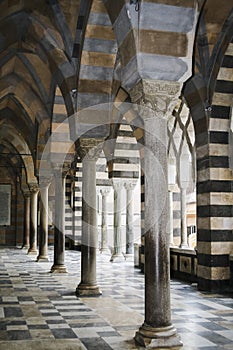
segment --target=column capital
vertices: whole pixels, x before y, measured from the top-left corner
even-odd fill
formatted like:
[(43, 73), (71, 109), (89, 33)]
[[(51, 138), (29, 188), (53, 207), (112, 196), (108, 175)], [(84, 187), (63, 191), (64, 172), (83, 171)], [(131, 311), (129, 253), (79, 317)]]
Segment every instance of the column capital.
[(125, 180), (123, 179), (114, 179), (116, 178), (112, 179), (112, 184), (115, 191), (116, 189), (116, 191), (121, 189), (125, 186), (124, 185)]
[(105, 187), (100, 189), (100, 192), (102, 196), (106, 196), (109, 192), (110, 194), (111, 189), (110, 185), (109, 187)]
[(29, 184), (28, 187), (29, 185), (29, 189), (30, 193), (35, 193), (39, 192), (39, 188), (38, 184)]
[(136, 187), (138, 180), (134, 180), (130, 179), (130, 180), (125, 182), (124, 185), (127, 191), (128, 190), (132, 190)]
[(23, 190), (23, 194), (24, 198), (29, 198), (30, 196), (30, 190)]
[(76, 147), (77, 152), (80, 156), (82, 160), (90, 160), (97, 161), (99, 157), (103, 147), (102, 146), (103, 141), (104, 143), (104, 139), (88, 138), (83, 138), (79, 139), (77, 144)]
[(132, 103), (138, 104), (141, 107), (136, 107), (137, 111), (144, 120), (152, 118), (156, 116), (163, 118), (168, 118), (171, 114), (176, 105), (181, 92), (182, 87), (182, 83), (173, 81), (151, 80), (143, 79), (138, 82), (129, 92), (131, 97)]
[(49, 186), (49, 183), (50, 185), (52, 179), (50, 178), (52, 177), (40, 177), (39, 180), (39, 185), (41, 189), (41, 187), (45, 187)]

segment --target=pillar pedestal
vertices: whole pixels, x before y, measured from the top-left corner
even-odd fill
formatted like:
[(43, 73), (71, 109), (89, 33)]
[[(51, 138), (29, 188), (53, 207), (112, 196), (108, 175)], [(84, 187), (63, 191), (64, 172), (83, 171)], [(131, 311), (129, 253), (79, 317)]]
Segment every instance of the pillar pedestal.
[(135, 339), (136, 342), (142, 346), (147, 349), (179, 349), (182, 345), (180, 338), (177, 334), (176, 330), (172, 325), (170, 326), (158, 328), (154, 328), (145, 324), (143, 324), (140, 328), (138, 332), (136, 332)]

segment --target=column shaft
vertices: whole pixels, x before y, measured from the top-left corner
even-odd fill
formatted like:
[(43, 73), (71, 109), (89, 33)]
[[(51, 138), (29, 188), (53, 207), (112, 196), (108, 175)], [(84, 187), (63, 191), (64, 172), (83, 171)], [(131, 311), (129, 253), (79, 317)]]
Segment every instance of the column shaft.
[(101, 190), (102, 200), (102, 214), (101, 233), (101, 246), (100, 250), (102, 252), (100, 253), (109, 252), (108, 245), (108, 241), (107, 222), (108, 218), (107, 203), (107, 196), (110, 191), (107, 189), (103, 189)]
[(183, 248), (188, 248), (187, 237), (187, 226), (186, 213), (187, 209), (186, 202), (186, 188), (181, 188), (181, 240), (180, 247)]
[(39, 241), (39, 254), (37, 258), (37, 261), (49, 261), (48, 252), (48, 192), (49, 184), (41, 184), (40, 187), (40, 220)]
[(134, 245), (133, 246), (134, 242), (133, 223), (134, 215), (133, 188), (136, 186), (130, 183), (125, 185), (127, 192), (127, 197), (126, 216), (126, 255), (133, 255)]
[(169, 248), (170, 238), (167, 229), (167, 225), (169, 212), (168, 207), (167, 161), (167, 144), (166, 140), (167, 134), (166, 120), (161, 118), (155, 118), (151, 120), (145, 120), (145, 130), (144, 134), (145, 144), (144, 168), (145, 180), (145, 187), (144, 191), (145, 199), (145, 319), (144, 323), (136, 334), (135, 338), (138, 343), (146, 347), (153, 348), (159, 348), (163, 347), (170, 348), (182, 346), (175, 329), (171, 323), (170, 290), (170, 285)]
[(114, 247), (112, 256), (110, 260), (111, 262), (116, 261), (123, 261), (124, 259), (122, 243), (122, 222), (121, 218), (122, 214), (122, 194), (123, 182), (121, 181), (113, 184), (114, 190)]
[(88, 157), (83, 158), (83, 172), (82, 195), (82, 236), (81, 259), (81, 281), (76, 290), (76, 294), (79, 296), (92, 295), (100, 295), (101, 293), (97, 284), (96, 277), (96, 251), (98, 244), (97, 216), (96, 207), (96, 159), (91, 159)]
[(54, 171), (55, 177), (55, 214), (54, 237), (54, 263), (51, 269), (51, 273), (52, 272), (66, 273), (67, 271), (64, 263), (65, 257), (65, 234), (64, 225), (65, 203), (65, 176), (62, 172), (62, 168)]
[(38, 189), (35, 189), (31, 190), (30, 210), (30, 246), (28, 252), (28, 254), (36, 255), (38, 253), (37, 248), (37, 225), (38, 205)]
[(170, 216), (169, 223), (170, 239), (170, 246), (173, 246), (174, 245), (173, 228), (173, 192), (171, 191), (169, 191), (169, 212)]
[(24, 196), (24, 231), (23, 244), (22, 248), (27, 249), (29, 249), (30, 245), (30, 193), (26, 193)]

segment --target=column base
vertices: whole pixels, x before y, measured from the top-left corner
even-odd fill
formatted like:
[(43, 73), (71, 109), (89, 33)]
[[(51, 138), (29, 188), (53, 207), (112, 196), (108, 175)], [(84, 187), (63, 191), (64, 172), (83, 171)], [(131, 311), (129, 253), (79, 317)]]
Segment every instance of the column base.
[(151, 327), (144, 323), (140, 328), (138, 332), (136, 332), (134, 340), (140, 345), (148, 349), (180, 349), (183, 345), (178, 334), (177, 333), (176, 329), (171, 325), (171, 326), (159, 328), (155, 328)]
[(38, 250), (33, 248), (32, 248), (28, 250), (27, 254), (30, 255), (38, 255)]
[(37, 257), (37, 262), (49, 262), (50, 261), (48, 256), (44, 256), (40, 255)]
[(85, 297), (98, 296), (102, 295), (102, 293), (97, 285), (89, 285), (80, 283), (76, 289), (76, 296), (80, 297), (84, 296)]
[(131, 254), (127, 253), (123, 255), (125, 256), (124, 257), (126, 261), (128, 261), (133, 262), (134, 260), (134, 254)]
[(179, 248), (184, 249), (192, 249), (186, 244), (181, 244), (179, 247)]
[(125, 257), (124, 257), (123, 253), (121, 254), (113, 254), (111, 257), (110, 262), (121, 262), (125, 261)]
[(27, 249), (27, 250), (31, 247), (29, 245), (24, 245), (20, 248), (24, 250)]
[(50, 272), (53, 273), (68, 273), (67, 269), (66, 269), (65, 265), (53, 265), (51, 268)]
[(111, 252), (109, 248), (107, 248), (103, 247), (105, 248), (100, 248), (100, 254), (107, 255), (111, 255)]

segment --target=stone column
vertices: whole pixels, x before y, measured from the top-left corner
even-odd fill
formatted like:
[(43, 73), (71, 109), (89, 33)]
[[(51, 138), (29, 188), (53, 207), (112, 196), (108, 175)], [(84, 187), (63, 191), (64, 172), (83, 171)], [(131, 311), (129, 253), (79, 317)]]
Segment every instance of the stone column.
[(187, 231), (187, 221), (186, 217), (187, 213), (186, 196), (186, 188), (182, 187), (184, 188), (179, 189), (181, 190), (181, 239), (180, 248), (187, 249), (185, 248), (189, 248), (188, 244)]
[(122, 222), (121, 218), (122, 214), (122, 190), (124, 186), (124, 183), (122, 179), (113, 179), (114, 197), (114, 244), (113, 253), (110, 260), (111, 262), (118, 261), (116, 262), (124, 261), (125, 259), (123, 254), (122, 237)]
[(54, 262), (51, 268), (51, 272), (62, 273), (66, 273), (67, 271), (64, 261), (65, 259), (65, 232), (64, 228), (65, 200), (65, 184), (67, 171), (60, 167), (54, 167), (55, 189), (55, 212), (54, 235)]
[(131, 180), (129, 183), (128, 180), (125, 184), (126, 192), (127, 190), (126, 203), (126, 252), (125, 257), (127, 260), (129, 259), (133, 261), (134, 247), (134, 234), (133, 230), (134, 210), (134, 204), (133, 191), (136, 185), (136, 181)]
[(81, 281), (76, 289), (76, 296), (97, 296), (101, 294), (96, 279), (96, 252), (98, 245), (97, 211), (96, 205), (97, 200), (96, 191), (96, 162), (102, 150), (98, 147), (99, 141), (94, 139), (82, 139), (79, 143), (79, 153), (81, 153), (82, 163), (82, 235), (81, 258)]
[(37, 258), (37, 262), (42, 261), (46, 262), (49, 261), (48, 252), (48, 191), (50, 183), (49, 183), (47, 179), (40, 179), (40, 219), (39, 240), (39, 254)]
[(171, 322), (170, 289), (170, 259), (169, 246), (170, 240), (169, 233), (167, 229), (168, 213), (169, 213), (168, 207), (167, 160), (167, 118), (177, 103), (181, 88), (180, 84), (176, 82), (154, 81), (142, 80), (132, 89), (131, 94), (132, 101), (139, 105), (134, 107), (144, 122), (144, 143), (142, 163), (144, 176), (144, 189), (145, 203), (144, 221), (145, 253), (145, 321), (135, 336), (136, 342), (147, 348), (171, 348), (176, 349), (182, 346), (176, 330)]
[(30, 245), (30, 192), (24, 192), (24, 231), (23, 244), (22, 248), (25, 249), (29, 249)]
[(108, 242), (107, 222), (108, 217), (107, 202), (107, 197), (110, 192), (111, 189), (109, 188), (104, 188), (100, 190), (100, 192), (102, 196), (102, 214), (101, 233), (101, 243), (100, 252), (103, 253), (109, 253)]
[(174, 242), (173, 238), (174, 240), (173, 231), (173, 193), (170, 189), (169, 192), (169, 218), (170, 216), (169, 223), (170, 240), (170, 246), (174, 246)]
[(38, 213), (38, 195), (39, 189), (37, 185), (33, 186), (30, 186), (30, 246), (28, 252), (29, 255), (36, 255), (38, 254), (37, 247), (37, 229), (38, 221), (37, 223)]

